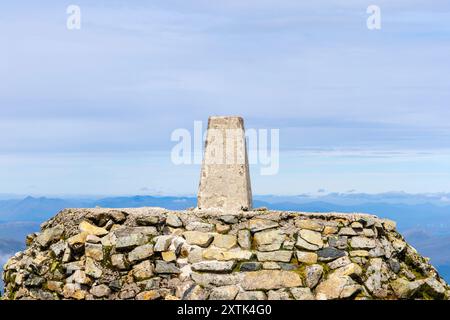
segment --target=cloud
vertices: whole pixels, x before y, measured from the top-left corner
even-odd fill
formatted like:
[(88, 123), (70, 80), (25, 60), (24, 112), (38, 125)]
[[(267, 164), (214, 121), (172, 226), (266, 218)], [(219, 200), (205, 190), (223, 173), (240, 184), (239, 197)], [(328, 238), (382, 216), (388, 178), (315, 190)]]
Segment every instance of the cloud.
[[(59, 167), (71, 171), (64, 165), (74, 165), (69, 159), (75, 154), (95, 162), (99, 152), (107, 159), (111, 154), (125, 156), (127, 164), (133, 163), (135, 157), (144, 158), (148, 152), (170, 153), (170, 133), (177, 128), (192, 128), (194, 120), (206, 120), (210, 114), (239, 114), (245, 117), (247, 128), (279, 128), (281, 150), (331, 150), (333, 158), (352, 157), (362, 159), (399, 159), (395, 152), (405, 153), (402, 159), (415, 159), (426, 153), (436, 154), (450, 144), (449, 108), (450, 86), (448, 75), (449, 59), (450, 6), (448, 1), (379, 1), (382, 11), (382, 31), (373, 33), (365, 27), (367, 1), (345, 0), (322, 2), (252, 0), (183, 1), (179, 0), (147, 2), (77, 1), (82, 10), (82, 30), (72, 33), (65, 29), (65, 6), (50, 1), (28, 2), (26, 10), (14, 3), (6, 3), (1, 13), (0, 38), (5, 49), (0, 51), (0, 146), (0, 153), (14, 159), (26, 156), (30, 159), (29, 168), (15, 166), (17, 172), (0, 172), (14, 181), (22, 179), (22, 171), (39, 167), (44, 172), (52, 172), (55, 182), (60, 176), (42, 163), (40, 155), (59, 160)], [(132, 186), (134, 191), (148, 184), (144, 181)], [(14, 182), (17, 189), (31, 184)], [(111, 159), (109, 165), (125, 170)], [(382, 165), (370, 163), (369, 171)], [(197, 174), (179, 169), (181, 175)], [(167, 163), (159, 163), (158, 168), (167, 168)], [(31, 179), (38, 186), (43, 185), (36, 179)]]

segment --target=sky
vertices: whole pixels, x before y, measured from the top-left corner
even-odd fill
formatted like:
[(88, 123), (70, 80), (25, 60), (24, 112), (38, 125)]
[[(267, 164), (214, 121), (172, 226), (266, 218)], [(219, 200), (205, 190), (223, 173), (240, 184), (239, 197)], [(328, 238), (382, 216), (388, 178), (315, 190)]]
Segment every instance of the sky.
[[(374, 1), (350, 0), (311, 1), (285, 0), (218, 0), (74, 1), (14, 1), (0, 4), (0, 194), (82, 194), (196, 194), (200, 171), (200, 165), (175, 165), (170, 158), (172, 148), (171, 133), (178, 128), (193, 130), (194, 121), (206, 122), (209, 115), (242, 115), (248, 128), (280, 130), (280, 164), (277, 175), (260, 175), (260, 165), (251, 165), (252, 191), (257, 194), (298, 194), (318, 191), (343, 192), (350, 190), (371, 193), (397, 191), (417, 193), (450, 191), (450, 3), (445, 0)], [(81, 8), (81, 30), (68, 30), (66, 9), (71, 3)], [(369, 30), (366, 25), (368, 5), (378, 5), (381, 10), (381, 30)]]

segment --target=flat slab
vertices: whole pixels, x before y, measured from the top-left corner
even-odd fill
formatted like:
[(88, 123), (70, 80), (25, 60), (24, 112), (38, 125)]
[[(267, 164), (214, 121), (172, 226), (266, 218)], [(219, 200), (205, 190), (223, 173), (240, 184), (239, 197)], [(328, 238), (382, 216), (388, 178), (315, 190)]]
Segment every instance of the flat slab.
[(378, 220), (383, 220), (374, 215), (365, 213), (319, 212), (287, 211), (275, 210), (257, 210), (242, 211), (238, 210), (234, 211), (228, 211), (219, 209), (207, 209), (203, 210), (199, 209), (181, 210), (172, 210), (159, 207), (141, 207), (137, 208), (68, 208), (61, 211), (54, 219), (60, 215), (69, 215), (71, 214), (83, 216), (88, 213), (96, 214), (113, 212), (117, 211), (124, 212), (128, 215), (142, 216), (149, 215), (158, 215), (165, 216), (169, 213), (173, 213), (178, 216), (189, 215), (205, 218), (219, 218), (223, 216), (235, 215), (237, 219), (242, 218), (249, 219), (253, 217), (270, 220), (277, 220), (295, 216), (316, 219), (322, 219), (326, 220), (335, 219), (340, 219), (347, 220), (351, 222), (357, 221), (363, 218), (368, 218)]

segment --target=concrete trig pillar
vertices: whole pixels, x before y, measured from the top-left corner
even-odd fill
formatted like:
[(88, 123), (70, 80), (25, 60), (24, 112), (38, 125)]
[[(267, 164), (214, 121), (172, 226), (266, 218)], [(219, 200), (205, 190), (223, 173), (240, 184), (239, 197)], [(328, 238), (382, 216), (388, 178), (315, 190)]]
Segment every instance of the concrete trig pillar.
[(205, 209), (216, 208), (230, 210), (248, 210), (252, 208), (252, 196), (244, 126), (244, 122), (241, 117), (229, 116), (225, 117), (213, 116), (208, 119), (208, 127), (198, 195), (198, 209)]

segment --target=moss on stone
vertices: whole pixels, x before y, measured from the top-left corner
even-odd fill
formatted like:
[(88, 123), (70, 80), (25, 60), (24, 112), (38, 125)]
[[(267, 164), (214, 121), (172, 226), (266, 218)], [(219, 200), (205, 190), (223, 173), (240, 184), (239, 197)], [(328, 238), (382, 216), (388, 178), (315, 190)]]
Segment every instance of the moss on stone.
[(104, 246), (103, 249), (103, 258), (101, 262), (101, 266), (105, 268), (113, 268), (111, 260), (111, 255), (112, 247), (108, 246)]
[(50, 272), (52, 272), (52, 273), (57, 270), (60, 265), (60, 262), (56, 260), (52, 261), (50, 268)]

